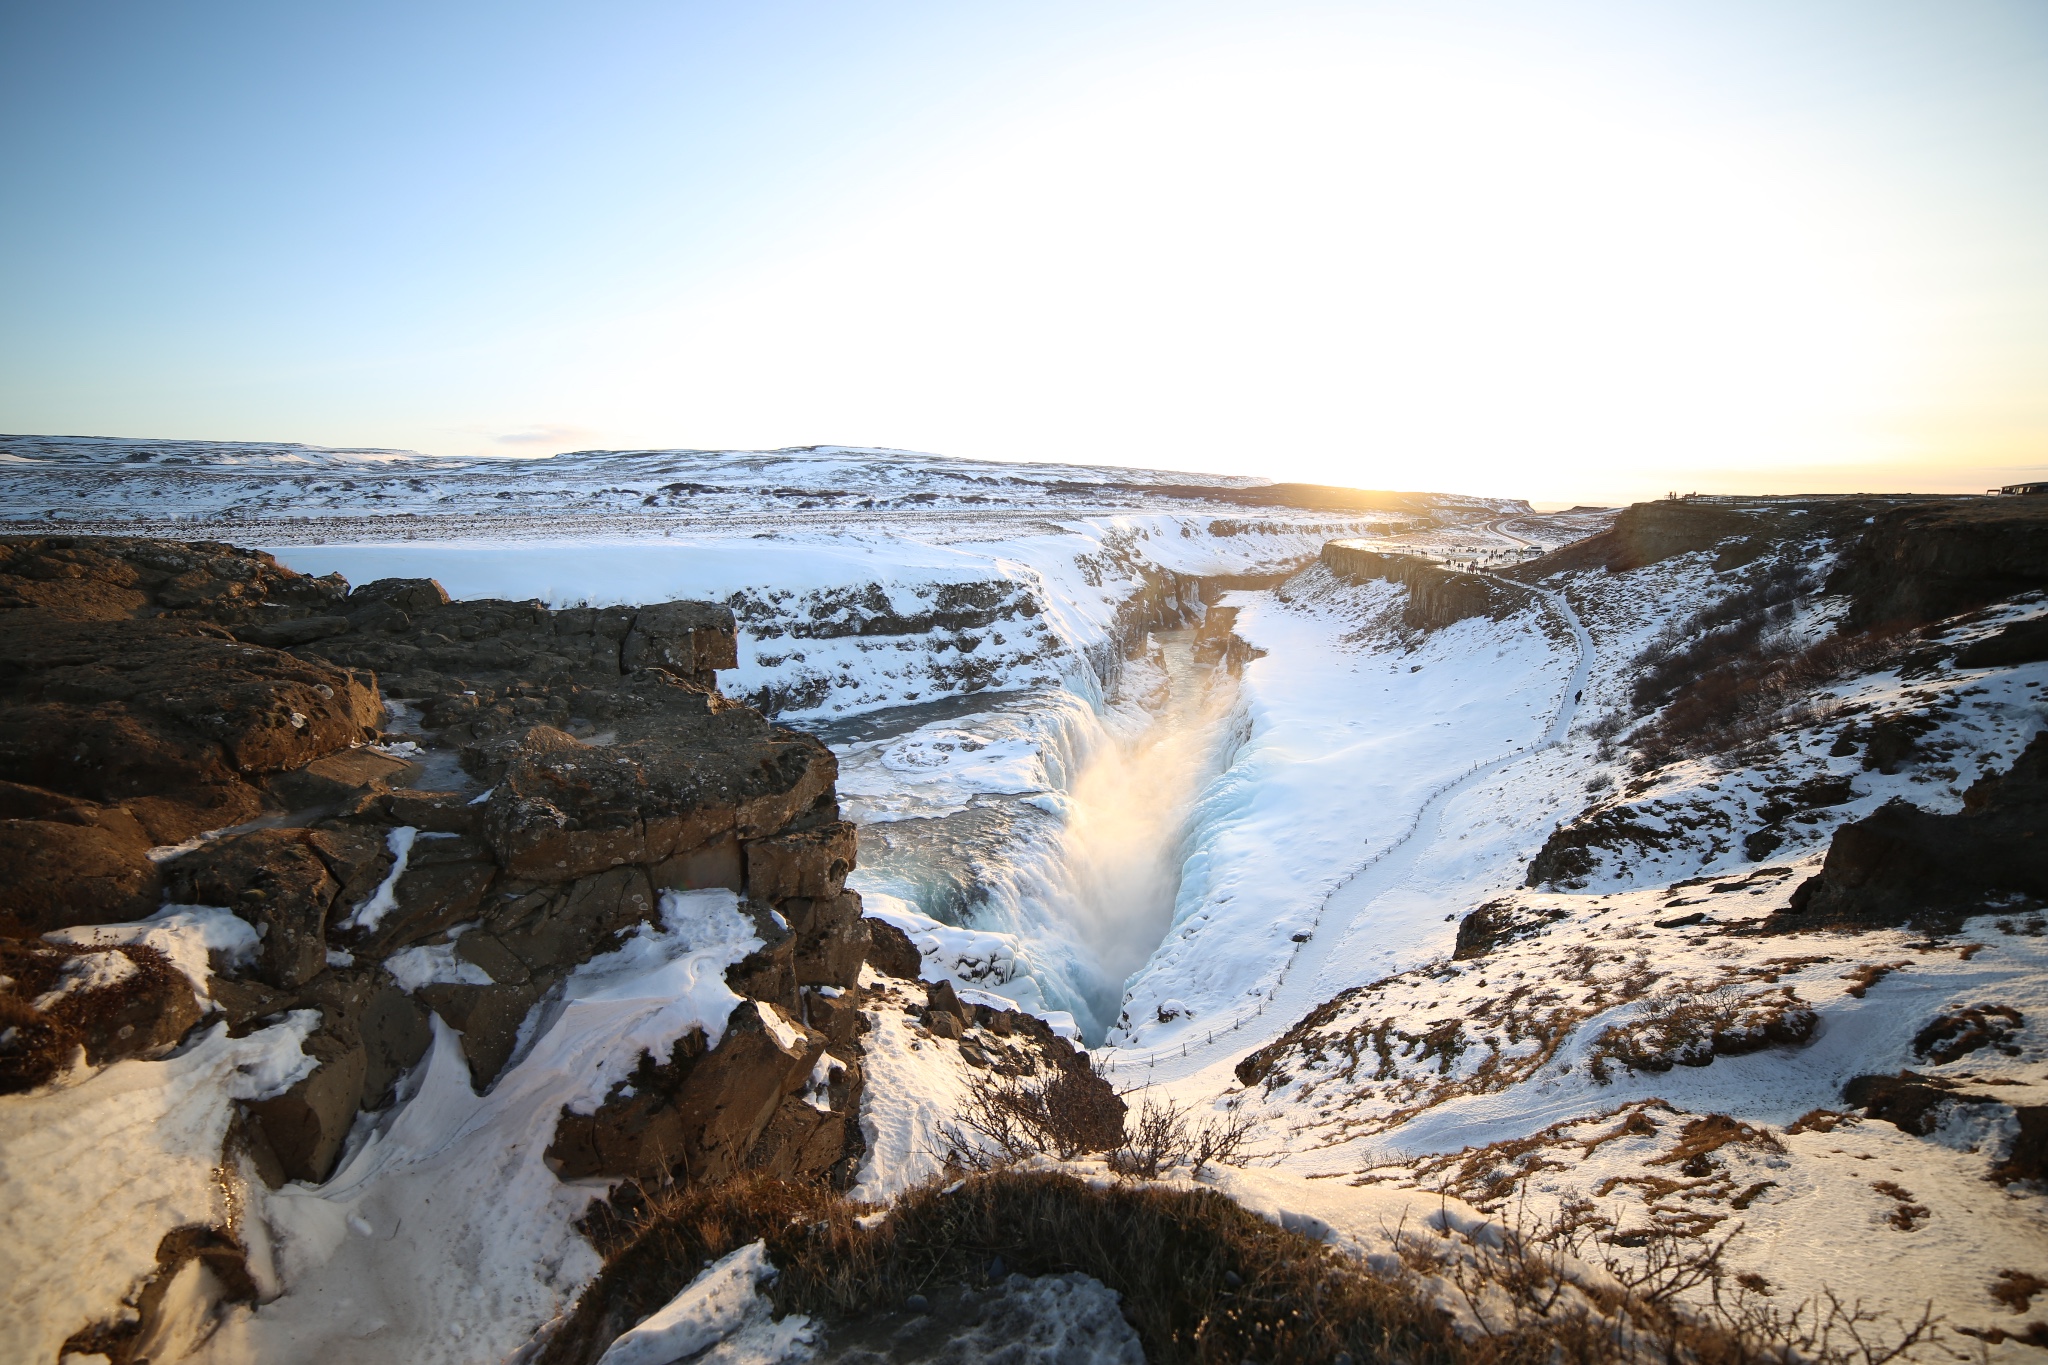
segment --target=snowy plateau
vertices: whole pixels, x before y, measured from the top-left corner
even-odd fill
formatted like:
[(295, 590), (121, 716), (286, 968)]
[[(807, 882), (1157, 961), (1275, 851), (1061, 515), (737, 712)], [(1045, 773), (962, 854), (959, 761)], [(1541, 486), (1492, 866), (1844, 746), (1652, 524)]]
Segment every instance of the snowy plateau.
[[(0, 1344), (22, 1362), (1023, 1361), (1477, 1359), (2048, 1360), (2048, 853), (2034, 840), (2048, 791), (2048, 512), (2045, 499), (1700, 499), (1539, 515), (1518, 499), (1384, 493), (1063, 463), (990, 464), (878, 449), (586, 452), (515, 462), (273, 445), (0, 436), (0, 627), (13, 631), (0, 724), (8, 943), (0, 1053)], [(1232, 1266), (1184, 1336), (1114, 1265), (983, 1248), (852, 1311), (787, 1246), (791, 1227), (908, 1239), (964, 1188), (1029, 1175), (1114, 1199), (1221, 1197), (1260, 1225), (1427, 1304), (1443, 1342), (1371, 1353), (1350, 1324), (1260, 1317), (1289, 1291), (1267, 1266)], [(1122, 1098), (1124, 1138), (1023, 1151), (962, 1116), (1045, 1078), (1097, 1077)], [(795, 1170), (832, 1190), (741, 1237), (685, 1196)], [(228, 765), (177, 799), (78, 773), (217, 742)], [(738, 1136), (680, 1163), (669, 1144), (693, 1084)], [(1145, 1117), (1235, 1139), (1221, 1156), (1144, 1159)], [(105, 683), (103, 625), (185, 671)], [(262, 674), (184, 706), (205, 649)], [(276, 701), (257, 738), (223, 738), (255, 688)], [(580, 820), (566, 795), (601, 791), (628, 823)], [(679, 715), (728, 768), (672, 752)], [(718, 834), (675, 824), (727, 789)], [(576, 948), (525, 948), (580, 914)], [(310, 932), (286, 903), (323, 886)], [(129, 1033), (94, 1032), (102, 999)]]

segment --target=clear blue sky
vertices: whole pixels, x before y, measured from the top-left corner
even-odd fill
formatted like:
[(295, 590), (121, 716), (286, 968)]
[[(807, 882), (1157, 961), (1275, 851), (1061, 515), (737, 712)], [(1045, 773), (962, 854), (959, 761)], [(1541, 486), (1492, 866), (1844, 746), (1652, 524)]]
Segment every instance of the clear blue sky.
[(983, 458), (1055, 457), (1573, 500), (1696, 487), (1979, 487), (2048, 465), (2048, 6), (2039, 0), (1318, 4), (394, 4), (85, 3), (0, 10), (0, 430), (278, 440), (520, 454), (593, 446), (879, 443)]

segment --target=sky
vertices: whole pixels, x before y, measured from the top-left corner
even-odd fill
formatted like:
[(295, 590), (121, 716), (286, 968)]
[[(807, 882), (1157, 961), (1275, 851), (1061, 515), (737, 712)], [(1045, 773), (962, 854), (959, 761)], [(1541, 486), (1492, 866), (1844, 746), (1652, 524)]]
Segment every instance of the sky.
[(2048, 4), (2038, 0), (1435, 0), (1431, 3), (855, 0), (307, 5), (74, 1), (0, 6), (0, 420), (7, 432), (280, 441), (531, 457), (570, 449), (865, 444), (996, 460), (1046, 458), (1578, 503), (1696, 492), (1969, 491), (2048, 474)]

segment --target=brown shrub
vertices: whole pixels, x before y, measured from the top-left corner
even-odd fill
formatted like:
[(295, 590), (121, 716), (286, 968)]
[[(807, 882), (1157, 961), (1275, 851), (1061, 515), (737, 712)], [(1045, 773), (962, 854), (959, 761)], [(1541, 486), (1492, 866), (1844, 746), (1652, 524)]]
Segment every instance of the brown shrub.
[[(1602, 1224), (1569, 1207), (1548, 1226), (1468, 1239), (1425, 1233), (1396, 1234), (1406, 1272), (1378, 1273), (1326, 1244), (1262, 1219), (1220, 1194), (1131, 1183), (1095, 1184), (1058, 1172), (1002, 1170), (909, 1192), (878, 1221), (823, 1187), (751, 1178), (720, 1187), (670, 1190), (644, 1215), (589, 1289), (532, 1358), (535, 1365), (586, 1365), (621, 1332), (670, 1300), (711, 1260), (762, 1239), (780, 1274), (765, 1288), (779, 1313), (805, 1313), (830, 1326), (896, 1310), (914, 1293), (989, 1284), (998, 1257), (1007, 1273), (1090, 1275), (1116, 1291), (1153, 1364), (1399, 1360), (1416, 1365), (1537, 1365), (1541, 1363), (1689, 1361), (1699, 1365), (1871, 1365), (1911, 1355), (1936, 1334), (1932, 1317), (1895, 1323), (1827, 1294), (1784, 1310), (1763, 1303), (1738, 1281), (1725, 1293), (1724, 1246), (1664, 1233), (1618, 1243), (1637, 1255), (1601, 1252), (1593, 1245)], [(1460, 1335), (1421, 1277), (1426, 1273), (1473, 1306), (1478, 1332)], [(1595, 1282), (1580, 1268), (1590, 1257), (1614, 1278)]]
[(1122, 1143), (1109, 1154), (1108, 1164), (1121, 1174), (1144, 1179), (1156, 1178), (1166, 1171), (1186, 1167), (1198, 1176), (1211, 1162), (1235, 1164), (1256, 1125), (1249, 1117), (1235, 1114), (1210, 1118), (1197, 1123), (1188, 1109), (1171, 1100), (1157, 1100), (1148, 1096), (1142, 1101), (1135, 1120), (1127, 1120)]
[(948, 1167), (961, 1170), (985, 1170), (1032, 1156), (1045, 1155), (1064, 1160), (1112, 1149), (1124, 1140), (1125, 1106), (1112, 1087), (1089, 1067), (1078, 1067), (1059, 1071), (1039, 1085), (1015, 1077), (979, 1076), (971, 1080), (968, 1100), (957, 1121), (939, 1129), (945, 1147), (937, 1154)]

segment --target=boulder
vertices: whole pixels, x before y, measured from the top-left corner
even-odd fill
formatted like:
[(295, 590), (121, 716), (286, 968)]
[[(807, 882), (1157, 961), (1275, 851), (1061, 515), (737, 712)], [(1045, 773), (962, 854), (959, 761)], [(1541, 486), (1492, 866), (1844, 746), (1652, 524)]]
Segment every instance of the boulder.
[(487, 845), (478, 838), (448, 834), (416, 834), (404, 870), (392, 890), (396, 905), (371, 929), (357, 932), (362, 950), (379, 957), (406, 945), (423, 941), (459, 923), (476, 918), (499, 870)]
[[(658, 905), (644, 868), (623, 867), (581, 878), (567, 886), (536, 885), (508, 898), (502, 895), (483, 913), (483, 927), (535, 975), (572, 967), (616, 945), (617, 936), (637, 923), (653, 921)], [(517, 883), (506, 890), (519, 890)]]
[(98, 825), (41, 820), (0, 820), (0, 885), (7, 893), (0, 901), (0, 935), (27, 939), (64, 926), (135, 921), (155, 912), (161, 902), (161, 882), (157, 868), (147, 857), (147, 839)]
[(1866, 818), (1843, 826), (1834, 833), (1820, 872), (1794, 890), (1788, 907), (1771, 918), (1773, 928), (1864, 927), (1919, 923), (1934, 927), (2011, 904), (2048, 902), (2048, 859), (2038, 851), (2048, 839), (2048, 731), (2036, 736), (2006, 774), (1980, 780), (1966, 792), (1964, 810), (1952, 816), (1928, 812), (1899, 799), (1888, 803)]
[(367, 1056), (360, 1040), (320, 1030), (307, 1039), (302, 1050), (318, 1062), (314, 1071), (274, 1098), (246, 1102), (244, 1111), (250, 1143), (265, 1148), (270, 1158), (257, 1157), (258, 1171), (317, 1185), (329, 1177), (361, 1103), (367, 1074)]
[(461, 1047), (470, 1071), (472, 1088), (481, 1094), (499, 1077), (517, 1047), (519, 1031), (531, 1009), (565, 973), (555, 972), (514, 983), (482, 985), (436, 983), (419, 988), (415, 996), (461, 1034)]
[(802, 993), (802, 1013), (806, 1023), (826, 1037), (830, 1046), (841, 1049), (854, 1042), (859, 1030), (862, 998), (858, 986), (840, 988), (826, 987), (822, 989), (815, 987), (806, 987)]
[(288, 809), (301, 810), (317, 807), (337, 807), (365, 794), (380, 794), (409, 780), (418, 770), (417, 765), (363, 747), (324, 757), (304, 766), (268, 776), (263, 787)]
[(485, 828), (500, 862), (515, 875), (538, 881), (559, 881), (626, 864), (657, 864), (709, 844), (729, 831), (746, 840), (777, 832), (832, 788), (837, 764), (822, 742), (787, 731), (766, 729), (750, 711), (743, 717), (706, 713), (695, 725), (668, 725), (659, 736), (598, 748), (547, 727), (534, 727), (503, 755), (504, 766), (486, 809)]
[(714, 670), (737, 667), (735, 622), (730, 608), (705, 602), (670, 602), (642, 607), (635, 614), (620, 651), (621, 672), (631, 672), (644, 667), (657, 667), (710, 684)]
[(747, 998), (775, 1005), (793, 1016), (801, 1011), (801, 992), (796, 967), (797, 938), (792, 934), (776, 930), (772, 925), (763, 930), (764, 946), (732, 966), (726, 973), (727, 984), (734, 992)]
[(804, 985), (856, 986), (870, 946), (870, 933), (867, 922), (858, 916), (858, 902), (856, 897), (854, 912), (835, 924), (799, 938), (793, 964), (797, 981)]
[(786, 1019), (771, 1005), (748, 1001), (734, 1008), (719, 1046), (707, 1051), (698, 1032), (678, 1041), (664, 1064), (643, 1056), (641, 1066), (593, 1114), (562, 1113), (546, 1159), (563, 1179), (629, 1175), (647, 1181), (720, 1182), (747, 1168), (759, 1142), (783, 1104), (806, 1084), (825, 1041), (821, 1034)]
[(307, 830), (260, 830), (207, 845), (169, 864), (167, 882), (176, 902), (226, 907), (258, 928), (261, 939), (254, 975), (264, 983), (289, 991), (300, 987), (326, 968), (326, 933), (328, 916), (342, 887), (314, 845), (318, 836)]
[(722, 888), (740, 892), (746, 884), (740, 840), (728, 830), (701, 846), (673, 855), (650, 868), (650, 875), (657, 888), (684, 890)]
[(752, 898), (774, 903), (793, 898), (829, 899), (838, 896), (854, 866), (856, 849), (854, 825), (844, 821), (834, 821), (809, 829), (789, 831), (747, 841), (744, 846), (747, 891)]
[(425, 792), (413, 790), (391, 791), (379, 801), (376, 808), (379, 823), (416, 828), (424, 833), (452, 833), (482, 837), (484, 811), (472, 794), (455, 792)]
[(871, 936), (866, 961), (880, 973), (915, 982), (921, 978), (922, 954), (902, 930), (884, 920), (869, 917), (863, 920)]
[(349, 592), (342, 606), (344, 614), (354, 616), (384, 606), (414, 615), (448, 604), (451, 600), (447, 592), (436, 580), (424, 578), (391, 578), (376, 580), (362, 585)]

